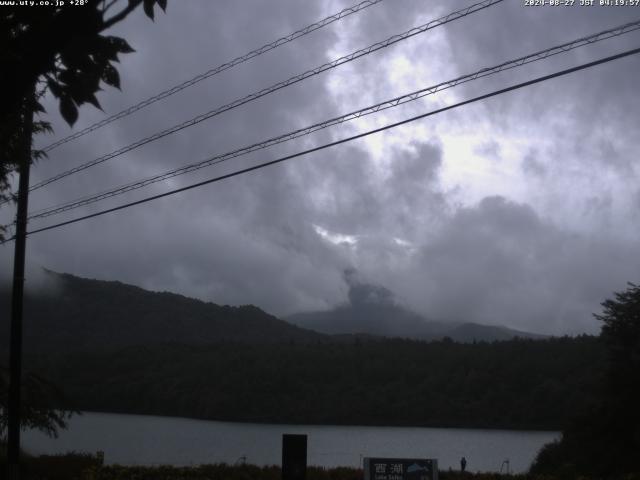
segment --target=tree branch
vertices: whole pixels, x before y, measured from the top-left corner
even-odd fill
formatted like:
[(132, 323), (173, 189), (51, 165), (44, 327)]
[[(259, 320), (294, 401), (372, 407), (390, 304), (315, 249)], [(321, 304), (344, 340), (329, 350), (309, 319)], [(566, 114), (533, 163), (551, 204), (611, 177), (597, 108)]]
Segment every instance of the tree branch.
[(106, 0), (103, 0), (103, 14), (107, 12), (110, 8), (118, 2), (118, 0), (112, 0), (105, 6), (104, 7), (105, 1)]
[[(100, 31), (103, 31), (109, 28), (115, 24), (121, 21), (125, 18), (134, 10), (142, 3), (142, 0), (134, 0), (130, 1), (128, 6), (120, 12), (109, 19), (105, 21)], [(113, 3), (114, 3), (118, 0), (114, 0)]]

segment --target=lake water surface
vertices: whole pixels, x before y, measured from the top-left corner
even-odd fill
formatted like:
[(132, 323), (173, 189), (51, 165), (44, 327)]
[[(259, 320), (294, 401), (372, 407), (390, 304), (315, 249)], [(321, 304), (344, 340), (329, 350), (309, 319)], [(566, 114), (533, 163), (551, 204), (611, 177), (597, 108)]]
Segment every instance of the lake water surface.
[(283, 433), (308, 434), (308, 464), (327, 467), (340, 466), (361, 467), (361, 457), (402, 457), (437, 458), (440, 469), (459, 468), (459, 460), (463, 455), (468, 460), (467, 471), (495, 471), (506, 470), (505, 460), (509, 460), (510, 472), (523, 472), (528, 469), (536, 454), (543, 445), (561, 436), (556, 432), (427, 428), (246, 424), (197, 420), (181, 418), (95, 413), (85, 413), (71, 419), (69, 429), (60, 433), (59, 439), (51, 439), (36, 431), (23, 432), (22, 442), (24, 449), (35, 454), (74, 451), (94, 452), (101, 450), (105, 452), (105, 462), (109, 464), (136, 465), (193, 465), (222, 462), (232, 464), (244, 456), (247, 463), (258, 465), (279, 465), (281, 461), (281, 439)]

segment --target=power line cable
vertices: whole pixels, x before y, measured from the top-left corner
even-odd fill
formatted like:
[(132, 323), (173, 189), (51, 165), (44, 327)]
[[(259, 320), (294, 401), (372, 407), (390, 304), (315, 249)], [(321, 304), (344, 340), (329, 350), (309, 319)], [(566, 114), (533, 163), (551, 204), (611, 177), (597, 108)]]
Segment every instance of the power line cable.
[[(27, 232), (30, 235), (58, 228), (85, 220), (128, 208), (199, 187), (260, 169), (332, 147), (381, 132), (456, 108), (552, 79), (625, 57), (640, 53), (640, 47), (624, 52), (557, 72), (520, 83), (479, 96), (448, 106), (362, 133), (283, 157), (193, 184), (139, 200), (52, 225)], [(2, 242), (3, 244), (15, 239), (13, 237)]]
[(358, 4), (344, 9), (319, 21), (269, 43), (198, 75), (184, 82), (172, 87), (89, 126), (57, 141), (45, 147), (43, 151), (48, 152), (61, 145), (76, 139), (144, 108), (156, 102), (173, 95), (204, 80), (236, 66), (297, 39), (346, 17), (383, 1), (384, 0), (365, 0)]
[(203, 161), (182, 167), (145, 179), (119, 186), (103, 192), (87, 196), (55, 206), (36, 211), (29, 216), (29, 220), (43, 218), (84, 206), (178, 176), (210, 166), (278, 144), (298, 138), (326, 128), (407, 103), (455, 86), (504, 71), (515, 68), (600, 41), (616, 37), (640, 29), (640, 19), (635, 21), (584, 37), (512, 60), (465, 75), (382, 102), (318, 123), (247, 146), (228, 152), (211, 157)]
[(458, 10), (438, 19), (429, 22), (421, 26), (413, 28), (401, 34), (394, 35), (386, 39), (342, 57), (253, 93), (169, 128), (144, 138), (117, 150), (35, 184), (29, 188), (31, 192), (68, 176), (79, 172), (133, 150), (139, 147), (179, 131), (274, 92), (336, 67), (427, 31), (464, 17), (504, 1), (505, 0), (484, 0), (463, 9)]

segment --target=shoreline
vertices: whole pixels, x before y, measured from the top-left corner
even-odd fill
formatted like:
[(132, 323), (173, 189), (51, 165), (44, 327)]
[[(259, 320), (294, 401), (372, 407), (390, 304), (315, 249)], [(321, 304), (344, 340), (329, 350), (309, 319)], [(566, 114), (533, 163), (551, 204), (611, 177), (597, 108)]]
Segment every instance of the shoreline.
[(435, 426), (431, 425), (397, 424), (372, 424), (330, 423), (296, 422), (276, 421), (215, 419), (190, 416), (169, 415), (152, 413), (135, 413), (116, 411), (110, 411), (83, 409), (73, 415), (81, 415), (84, 413), (110, 415), (117, 415), (151, 417), (166, 419), (186, 420), (198, 422), (210, 422), (234, 425), (279, 426), (289, 426), (298, 428), (307, 426), (315, 428), (324, 427), (385, 428), (422, 429), (445, 430), (477, 430), (481, 431), (502, 432), (549, 433), (560, 434), (563, 428), (551, 429), (504, 427), (453, 426), (439, 425)]

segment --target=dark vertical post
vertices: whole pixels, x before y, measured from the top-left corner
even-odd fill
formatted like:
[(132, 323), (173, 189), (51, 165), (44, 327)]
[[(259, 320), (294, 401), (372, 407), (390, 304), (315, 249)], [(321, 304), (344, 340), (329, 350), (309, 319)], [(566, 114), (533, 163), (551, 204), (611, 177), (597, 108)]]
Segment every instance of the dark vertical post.
[(20, 432), (22, 333), (23, 301), (26, 242), (27, 211), (28, 207), (29, 179), (31, 159), (31, 145), (33, 125), (33, 90), (24, 101), (21, 130), (23, 146), (19, 167), (19, 187), (17, 205), (13, 281), (11, 309), (10, 341), (9, 358), (10, 369), (8, 411), (8, 424), (7, 453), (9, 480), (18, 480), (20, 476)]
[(282, 444), (282, 480), (305, 480), (306, 476), (307, 460), (307, 435), (302, 435), (284, 434)]

